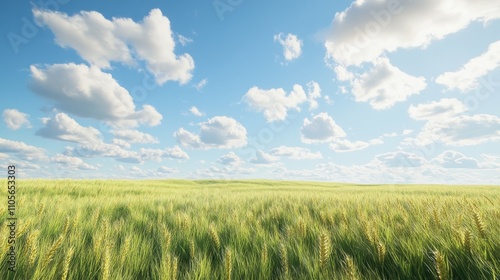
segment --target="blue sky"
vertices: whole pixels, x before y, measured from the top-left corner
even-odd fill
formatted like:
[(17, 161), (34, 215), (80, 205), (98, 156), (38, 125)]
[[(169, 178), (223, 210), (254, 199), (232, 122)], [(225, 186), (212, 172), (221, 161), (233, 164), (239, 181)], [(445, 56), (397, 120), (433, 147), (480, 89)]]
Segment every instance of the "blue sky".
[(419, 183), (500, 184), (500, 36), (500, 8), (494, 0), (476, 2), (461, 0), (420, 1), (402, 0), (378, 1), (247, 1), (243, 0), (185, 1), (107, 1), (45, 0), (35, 2), (8, 0), (1, 11), (3, 39), (1, 43), (4, 100), (1, 104), (0, 155), (1, 162), (17, 165), (23, 178), (221, 178), (225, 179), (250, 178), (313, 180), (365, 183)]

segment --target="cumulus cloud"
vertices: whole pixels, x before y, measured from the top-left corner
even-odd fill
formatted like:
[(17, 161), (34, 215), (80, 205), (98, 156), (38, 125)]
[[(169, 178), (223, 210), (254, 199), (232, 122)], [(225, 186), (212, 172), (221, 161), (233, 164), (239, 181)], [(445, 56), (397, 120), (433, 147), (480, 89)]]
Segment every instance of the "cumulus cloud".
[(276, 157), (288, 158), (291, 159), (298, 160), (317, 159), (321, 159), (322, 157), (321, 153), (320, 152), (316, 152), (316, 153), (310, 151), (309, 149), (300, 147), (296, 147), (280, 146), (281, 147), (273, 148), (270, 152), (269, 150), (269, 155)]
[(9, 129), (15, 130), (19, 129), (24, 126), (25, 127), (31, 127), (29, 120), (29, 115), (25, 113), (23, 113), (16, 109), (5, 109), (3, 112), (3, 119)]
[(415, 154), (403, 151), (396, 151), (398, 152), (393, 152), (377, 155), (376, 159), (381, 162), (388, 167), (418, 167), (422, 165), (426, 162), (425, 159)]
[(201, 81), (194, 85), (195, 88), (199, 91), (200, 91), (205, 87), (208, 82), (208, 79), (204, 78), (206, 79), (202, 79)]
[(290, 33), (283, 37), (284, 36), (283, 32), (278, 34), (274, 35), (274, 42), (278, 42), (282, 45), (283, 49), (283, 55), (284, 57), (287, 61), (291, 61), (301, 56), (303, 42), (295, 35)]
[(133, 163), (141, 163), (141, 160), (137, 153), (135, 152), (124, 149), (118, 145), (99, 142), (100, 143), (85, 144), (81, 144), (75, 147), (66, 147), (64, 155), (75, 157), (84, 158), (103, 157), (107, 157), (116, 159), (117, 161)]
[(260, 150), (259, 149), (256, 153), (255, 158), (250, 159), (250, 162), (254, 164), (263, 165), (271, 164), (277, 161), (279, 159), (276, 157), (271, 155), (264, 152)]
[(79, 124), (73, 119), (64, 113), (58, 113), (52, 118), (43, 118), (42, 122), (45, 126), (36, 132), (36, 135), (46, 138), (78, 143), (90, 144), (101, 143), (101, 133), (96, 129), (92, 127), (84, 127)]
[(217, 160), (217, 162), (223, 165), (236, 166), (242, 165), (244, 162), (233, 152), (229, 152), (228, 154), (224, 155)]
[[(144, 144), (149, 143), (159, 143), (159, 142), (158, 138), (150, 134), (141, 132), (137, 130), (131, 129), (113, 129), (115, 130), (111, 130), (111, 132), (117, 140), (121, 140), (126, 142), (130, 144), (140, 143)], [(122, 142), (118, 141), (116, 141), (120, 143)]]
[(185, 160), (189, 159), (188, 154), (182, 150), (179, 146), (176, 146), (172, 148), (160, 149), (147, 149), (143, 148), (139, 149), (138, 154), (140, 161), (153, 161), (160, 162), (164, 159), (174, 159)]
[(310, 82), (306, 84), (307, 88), (308, 88), (308, 92), (307, 97), (308, 95), (309, 109), (311, 111), (317, 109), (318, 105), (317, 99), (321, 97), (321, 89), (318, 83), (314, 81), (310, 81)]
[(40, 26), (47, 26), (54, 33), (56, 41), (60, 46), (73, 48), (83, 59), (100, 68), (111, 68), (110, 62), (118, 62), (129, 65), (139, 65), (139, 61), (145, 62), (147, 70), (154, 75), (158, 84), (162, 84), (168, 81), (177, 81), (184, 85), (191, 79), (194, 66), (194, 60), (189, 54), (175, 55), (175, 42), (170, 25), (169, 19), (163, 15), (160, 9), (153, 9), (142, 21), (138, 23), (129, 18), (118, 18), (106, 19), (101, 13), (93, 11), (89, 12), (83, 11), (72, 16), (59, 12), (34, 9), (33, 14), (36, 21)]
[(180, 172), (175, 168), (171, 168), (164, 166), (162, 166), (157, 169), (157, 171), (158, 173), (163, 174), (172, 174)]
[(438, 2), (431, 0), (414, 1), (410, 0), (390, 1), (364, 0), (356, 0), (346, 10), (336, 13), (327, 35), (325, 46), (327, 50), (327, 57), (343, 65), (360, 65), (364, 62), (374, 61), (385, 53), (393, 52), (399, 49), (405, 49), (429, 46), (432, 41), (439, 40), (466, 27), (472, 22), (486, 22), (500, 18), (500, 9), (496, 0), (473, 1), (463, 0), (444, 0)]
[(76, 157), (72, 157), (65, 155), (61, 154), (57, 154), (57, 155), (51, 158), (51, 162), (56, 164), (59, 165), (59, 168), (69, 169), (88, 170), (95, 170), (98, 168), (97, 167), (90, 165), (86, 163), (80, 158)]
[(468, 157), (456, 151), (446, 151), (436, 157), (433, 162), (445, 168), (479, 168), (479, 163), (476, 159)]
[(343, 137), (347, 136), (342, 128), (336, 124), (332, 117), (331, 117), (325, 112), (324, 112), (314, 116), (311, 121), (307, 118), (304, 119), (303, 124), (300, 130), (302, 142), (307, 143), (325, 142), (329, 142), (336, 138)]
[(330, 149), (340, 153), (343, 152), (350, 152), (362, 150), (374, 145), (378, 145), (383, 143), (382, 139), (377, 138), (371, 140), (367, 142), (363, 141), (351, 141), (347, 139), (336, 139), (329, 145)]
[(453, 117), (467, 111), (467, 107), (460, 101), (456, 99), (443, 98), (438, 101), (434, 101), (429, 103), (419, 104), (415, 106), (411, 105), (408, 110), (409, 116), (416, 120), (420, 120), (443, 119)]
[(356, 102), (368, 102), (374, 109), (379, 110), (387, 109), (399, 102), (405, 101), (412, 95), (418, 94), (427, 87), (424, 77), (415, 77), (403, 72), (398, 68), (392, 65), (387, 58), (378, 58), (373, 64), (373, 68), (365, 73), (360, 75), (356, 74), (350, 82), (352, 87), (352, 92)]
[(457, 89), (463, 92), (474, 89), (479, 85), (479, 79), (500, 66), (500, 41), (493, 42), (495, 43), (490, 44), (487, 51), (479, 56), (470, 60), (458, 70), (453, 72), (447, 72), (442, 74), (436, 78), (436, 83), (444, 85), (450, 90)]
[(282, 121), (286, 119), (289, 110), (293, 110), (300, 111), (300, 105), (305, 102), (309, 102), (310, 106), (310, 110), (316, 109), (318, 105), (316, 99), (321, 97), (321, 89), (318, 83), (312, 81), (307, 84), (308, 89), (307, 96), (302, 86), (295, 84), (292, 91), (288, 94), (281, 88), (275, 88), (267, 90), (261, 89), (257, 87), (253, 87), (247, 91), (243, 98), (243, 101), (248, 104), (251, 109), (263, 113), (267, 122)]
[(82, 117), (108, 121), (115, 125), (137, 126), (143, 124), (154, 126), (160, 124), (162, 117), (151, 105), (144, 105), (142, 110), (136, 110), (132, 97), (126, 89), (120, 86), (110, 73), (105, 73), (96, 67), (91, 67), (81, 64), (79, 65), (70, 63), (68, 64), (56, 64), (41, 68), (32, 65), (30, 68), (32, 76), (31, 81), (31, 87), (34, 92), (41, 96), (56, 101), (56, 106), (66, 112)]
[(30, 160), (40, 160), (45, 158), (45, 151), (44, 149), (29, 145), (23, 142), (15, 141), (7, 140), (9, 139), (0, 138), (0, 153), (8, 154), (12, 154), (23, 159)]
[(217, 116), (199, 124), (200, 128), (199, 134), (192, 133), (182, 128), (181, 128), (173, 134), (178, 143), (185, 147), (196, 149), (211, 149), (215, 148), (220, 149), (225, 149), (238, 148), (247, 145), (247, 132), (244, 126), (234, 119), (226, 116)]
[(158, 149), (150, 149), (142, 148), (137, 151), (133, 151), (127, 150), (116, 144), (111, 144), (100, 142), (101, 143), (87, 144), (82, 144), (75, 147), (67, 147), (64, 155), (83, 158), (105, 157), (112, 158), (120, 162), (135, 163), (142, 163), (146, 161), (151, 161), (160, 162), (165, 159), (172, 159), (185, 160), (189, 159), (189, 155), (180, 148), (181, 147), (176, 146), (172, 148)]
[(202, 144), (199, 135), (197, 135), (188, 131), (183, 128), (181, 128), (173, 134), (176, 139), (177, 143), (181, 144), (184, 148), (185, 147), (196, 149), (201, 149), (203, 145)]
[(200, 111), (199, 110), (197, 107), (193, 106), (189, 109), (189, 112), (193, 115), (197, 117), (201, 117), (204, 116), (204, 113)]
[(419, 145), (426, 145), (435, 142), (440, 142), (446, 145), (453, 146), (471, 146), (489, 142), (500, 141), (500, 119), (496, 116), (484, 114), (477, 114), (470, 116), (465, 116), (465, 115), (449, 118), (428, 121), (417, 136), (415, 142)]
[(202, 169), (198, 169), (191, 173), (189, 177), (196, 178), (201, 178), (205, 179), (207, 178), (228, 179), (232, 179), (236, 177), (241, 178), (242, 176), (247, 178), (255, 173), (255, 169), (251, 168), (247, 168), (239, 166), (231, 166), (227, 165), (222, 167), (216, 166), (212, 166), (209, 168)]

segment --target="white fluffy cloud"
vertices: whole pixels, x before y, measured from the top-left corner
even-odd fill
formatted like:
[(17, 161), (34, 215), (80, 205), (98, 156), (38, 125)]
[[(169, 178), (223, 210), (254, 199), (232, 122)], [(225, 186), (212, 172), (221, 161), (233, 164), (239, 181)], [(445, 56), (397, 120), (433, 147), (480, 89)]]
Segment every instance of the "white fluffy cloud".
[(476, 159), (468, 157), (456, 151), (446, 151), (436, 157), (433, 161), (434, 162), (445, 168), (479, 168), (479, 163)]
[(407, 152), (401, 151), (393, 152), (378, 155), (376, 157), (376, 159), (383, 163), (386, 167), (418, 167), (425, 163), (425, 159), (415, 154)]
[(347, 139), (336, 139), (331, 143), (330, 144), (330, 149), (340, 153), (343, 152), (350, 152), (362, 150), (374, 145), (382, 144), (383, 142), (381, 139), (377, 138), (371, 140), (367, 142), (363, 141), (351, 141)]
[(309, 110), (311, 111), (317, 109), (318, 105), (317, 99), (321, 97), (321, 89), (318, 83), (314, 81), (310, 81), (310, 82), (306, 84), (306, 85), (308, 89), (308, 94)]
[(500, 140), (500, 119), (496, 116), (484, 114), (476, 114), (478, 115), (466, 116), (464, 115), (455, 117), (429, 121), (426, 123), (417, 137), (415, 142), (419, 145), (426, 145), (435, 142), (440, 142), (446, 145), (455, 146), (469, 146), (476, 145), (487, 142), (494, 142)]
[(225, 165), (234, 166), (238, 166), (244, 163), (243, 162), (234, 152), (229, 152), (228, 154), (224, 155), (217, 160), (218, 163)]
[(142, 110), (136, 110), (132, 97), (126, 89), (120, 86), (111, 74), (105, 73), (96, 67), (91, 67), (81, 64), (79, 65), (70, 63), (68, 64), (57, 64), (49, 66), (43, 69), (32, 65), (30, 68), (32, 76), (31, 83), (31, 87), (35, 93), (55, 101), (57, 107), (69, 113), (82, 117), (108, 121), (115, 125), (120, 125), (135, 126), (143, 124), (154, 126), (160, 124), (162, 117), (151, 105), (144, 105)]
[(343, 12), (336, 13), (327, 36), (325, 44), (327, 51), (327, 56), (338, 63), (345, 65), (360, 65), (364, 62), (374, 61), (386, 52), (393, 52), (399, 49), (404, 49), (428, 46), (432, 41), (441, 39), (466, 27), (473, 21), (486, 22), (500, 17), (500, 10), (497, 0), (470, 1), (466, 0), (444, 0), (437, 2), (433, 0), (423, 0), (419, 1), (407, 0), (388, 0), (384, 1), (372, 0), (356, 0)]
[(131, 151), (123, 148), (116, 144), (111, 144), (100, 142), (101, 143), (87, 144), (82, 144), (76, 147), (67, 147), (64, 154), (68, 156), (84, 158), (103, 157), (109, 157), (121, 162), (134, 163), (142, 163), (146, 161), (151, 161), (160, 162), (164, 159), (172, 159), (185, 160), (189, 159), (188, 154), (183, 151), (180, 147), (176, 146), (172, 148), (158, 149), (148, 149), (142, 148), (137, 151)]
[(147, 149), (143, 148), (139, 149), (138, 155), (141, 161), (153, 161), (160, 162), (164, 159), (173, 159), (186, 160), (190, 158), (187, 153), (183, 151), (180, 147), (176, 146), (172, 148), (160, 149)]
[(189, 112), (193, 115), (197, 117), (201, 117), (204, 116), (204, 113), (200, 111), (199, 110), (197, 107), (193, 106), (189, 109)]
[(26, 143), (22, 142), (7, 140), (9, 139), (0, 138), (0, 153), (11, 154), (27, 160), (39, 160), (45, 158), (45, 150), (34, 146), (28, 145)]
[(211, 148), (225, 149), (238, 148), (247, 145), (247, 132), (244, 126), (234, 119), (226, 116), (217, 116), (199, 124), (200, 128), (200, 134), (194, 134), (182, 128), (175, 132), (174, 135), (178, 143), (185, 147), (197, 149), (213, 149)]
[(300, 57), (302, 50), (301, 50), (303, 43), (296, 35), (288, 33), (283, 39), (284, 34), (283, 33), (279, 33), (279, 34), (274, 35), (274, 41), (278, 42), (282, 45), (283, 49), (283, 53), (284, 57), (287, 61), (291, 61), (299, 57)]
[(121, 140), (125, 141), (130, 144), (140, 143), (144, 144), (149, 143), (159, 143), (159, 142), (158, 138), (153, 136), (153, 135), (141, 132), (136, 130), (130, 129), (113, 129), (115, 130), (111, 130), (111, 132), (117, 140)]
[(321, 153), (320, 152), (316, 152), (316, 153), (310, 151), (309, 149), (300, 147), (296, 147), (280, 146), (281, 147), (273, 148), (269, 153), (269, 155), (277, 157), (287, 158), (296, 160), (313, 159), (321, 159), (322, 157)]
[(117, 161), (133, 163), (141, 163), (141, 160), (137, 153), (132, 151), (126, 150), (119, 146), (115, 144), (110, 144), (101, 142), (99, 143), (85, 144), (81, 144), (75, 147), (66, 147), (64, 155), (75, 157), (84, 158), (103, 157), (107, 157), (116, 159)]
[(438, 101), (434, 101), (429, 103), (419, 104), (415, 106), (411, 105), (408, 110), (409, 116), (416, 120), (428, 120), (440, 118), (441, 119), (450, 118), (467, 111), (467, 107), (460, 101), (456, 99), (443, 98)]
[(450, 90), (457, 89), (463, 92), (476, 88), (479, 84), (479, 79), (500, 66), (500, 41), (493, 42), (495, 43), (490, 44), (487, 51), (479, 56), (470, 60), (460, 69), (454, 72), (447, 72), (441, 75), (436, 78), (436, 83), (444, 85)]
[(15, 130), (19, 129), (24, 126), (26, 127), (30, 127), (29, 116), (28, 114), (20, 112), (19, 110), (15, 109), (5, 109), (3, 112), (3, 119), (9, 129)]
[(353, 75), (354, 79), (350, 80), (352, 91), (356, 102), (368, 102), (374, 109), (379, 110), (387, 109), (399, 102), (405, 101), (411, 96), (419, 93), (426, 88), (425, 77), (415, 77), (403, 72), (398, 68), (392, 65), (387, 58), (378, 58), (374, 63), (372, 69), (367, 72), (360, 75)]
[(194, 67), (194, 59), (188, 54), (176, 55), (174, 38), (171, 31), (169, 19), (163, 15), (160, 9), (153, 9), (139, 24), (128, 18), (113, 18), (109, 20), (98, 12), (93, 11), (89, 12), (83, 11), (72, 16), (58, 12), (34, 9), (33, 13), (36, 21), (39, 25), (49, 27), (55, 35), (56, 41), (60, 46), (73, 48), (83, 59), (100, 68), (109, 68), (111, 62), (119, 62), (130, 65), (138, 65), (138, 61), (144, 61), (148, 70), (155, 76), (157, 83), (162, 84), (168, 81), (177, 81), (183, 84), (188, 82), (191, 78)]
[(310, 103), (310, 109), (314, 109), (317, 107), (317, 103), (316, 99), (321, 96), (321, 89), (318, 83), (312, 81), (307, 84), (308, 88), (307, 96), (302, 86), (295, 84), (292, 91), (288, 94), (281, 88), (265, 90), (257, 87), (253, 87), (247, 91), (243, 98), (243, 101), (248, 104), (251, 109), (256, 111), (264, 113), (264, 116), (267, 122), (282, 121), (286, 119), (289, 110), (293, 110), (300, 111), (300, 105), (306, 101)]
[(95, 170), (98, 168), (97, 167), (90, 165), (86, 163), (81, 159), (77, 157), (73, 157), (61, 154), (57, 154), (57, 155), (51, 158), (51, 162), (57, 164), (60, 168), (69, 169), (90, 170)]
[(84, 127), (79, 124), (73, 119), (67, 115), (63, 113), (58, 113), (52, 118), (43, 118), (42, 122), (45, 126), (37, 131), (36, 135), (47, 138), (54, 139), (71, 142), (86, 144), (95, 144), (101, 142), (101, 133), (96, 129), (92, 127)]
[(172, 174), (180, 172), (178, 170), (174, 168), (170, 168), (165, 166), (162, 166), (157, 169), (157, 171), (158, 173), (163, 174)]
[(256, 153), (255, 158), (250, 159), (250, 162), (254, 164), (260, 164), (264, 165), (271, 164), (277, 161), (279, 159), (276, 157), (271, 155), (264, 152), (260, 150), (259, 149)]
[(332, 117), (330, 117), (327, 113), (323, 112), (313, 117), (311, 121), (306, 117), (303, 122), (303, 125), (300, 130), (302, 142), (306, 143), (325, 142), (329, 142), (336, 138), (345, 137), (346, 134), (342, 128), (336, 124)]

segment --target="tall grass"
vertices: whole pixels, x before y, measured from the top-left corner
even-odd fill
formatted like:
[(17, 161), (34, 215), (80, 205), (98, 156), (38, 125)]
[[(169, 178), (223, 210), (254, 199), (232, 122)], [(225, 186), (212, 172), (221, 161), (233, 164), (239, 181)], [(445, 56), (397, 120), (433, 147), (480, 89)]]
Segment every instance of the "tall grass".
[[(6, 258), (6, 203), (0, 204), (0, 228), (3, 253), (0, 259), (0, 279), (500, 279), (500, 188), (491, 186), (364, 186), (328, 183), (265, 181), (174, 181), (40, 180), (19, 180), (18, 222), (17, 271), (15, 275), (8, 272)], [(6, 197), (6, 188), (1, 188), (0, 197)], [(0, 180), (0, 184), (6, 185), (6, 180)]]

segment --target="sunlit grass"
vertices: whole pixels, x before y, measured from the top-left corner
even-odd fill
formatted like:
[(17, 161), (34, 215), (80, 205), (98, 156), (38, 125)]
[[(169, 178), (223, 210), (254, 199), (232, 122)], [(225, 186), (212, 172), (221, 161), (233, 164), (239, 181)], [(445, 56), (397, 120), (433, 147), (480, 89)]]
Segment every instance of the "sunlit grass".
[[(27, 180), (21, 180), (17, 188), (18, 216), (17, 279), (324, 279), (491, 279), (500, 278), (500, 188), (491, 186), (395, 186), (388, 185), (366, 186), (326, 183), (267, 181), (185, 181)], [(0, 279), (14, 279), (14, 274), (7, 272), (6, 254), (7, 220), (7, 187), (2, 190), (0, 240), (4, 251), (0, 268)], [(1, 185), (6, 186), (5, 180), (0, 180)]]

